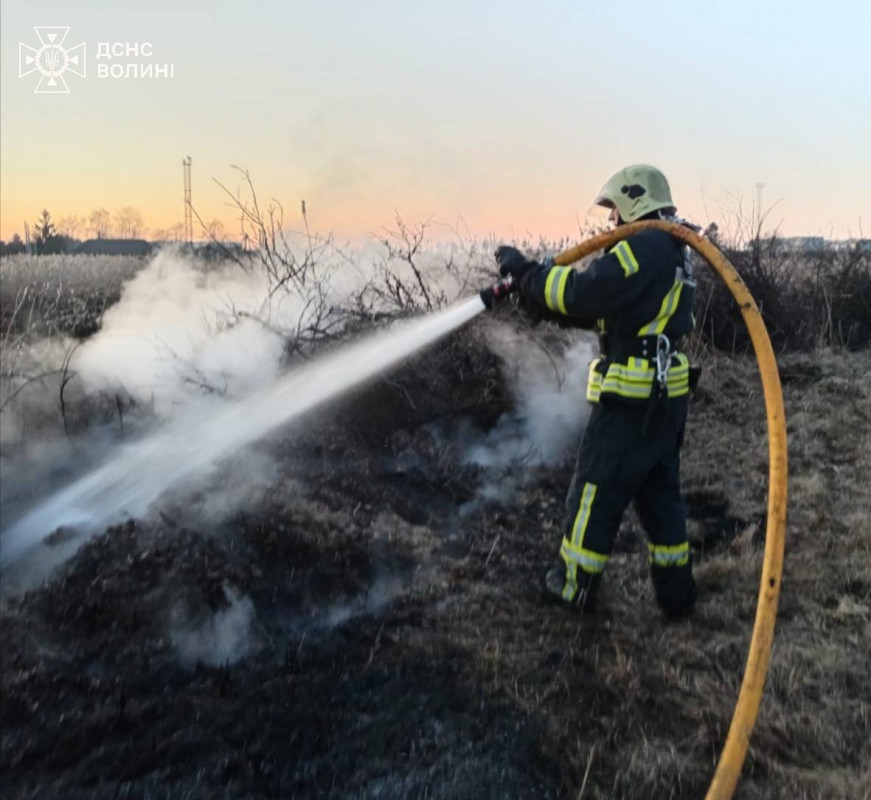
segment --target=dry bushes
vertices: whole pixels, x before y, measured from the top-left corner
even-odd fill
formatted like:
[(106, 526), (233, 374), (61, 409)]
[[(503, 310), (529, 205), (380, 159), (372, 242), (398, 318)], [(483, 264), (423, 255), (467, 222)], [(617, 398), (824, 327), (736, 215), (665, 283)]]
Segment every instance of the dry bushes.
[[(725, 253), (744, 280), (759, 307), (775, 348), (779, 352), (796, 350), (808, 351), (818, 347), (839, 347), (855, 350), (871, 344), (871, 251), (859, 241), (839, 249), (829, 243), (817, 252), (802, 252), (791, 249), (782, 239), (757, 237), (745, 248), (725, 248)], [(705, 264), (697, 270), (699, 284), (695, 311), (698, 327), (704, 339), (718, 349), (730, 352), (745, 352), (749, 347), (749, 339), (738, 309), (727, 288)]]

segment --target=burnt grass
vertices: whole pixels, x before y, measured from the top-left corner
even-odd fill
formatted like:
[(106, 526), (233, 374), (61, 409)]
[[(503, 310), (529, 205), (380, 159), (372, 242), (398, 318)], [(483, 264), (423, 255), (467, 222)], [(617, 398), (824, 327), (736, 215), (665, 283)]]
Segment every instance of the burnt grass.
[[(626, 517), (606, 579), (603, 614), (585, 617), (546, 602), (538, 585), (542, 572), (556, 558), (572, 450), (561, 464), (516, 463), (501, 471), (465, 464), (459, 429), (485, 434), (512, 405), (496, 359), (486, 347), (483, 324), (475, 324), (399, 370), (266, 446), (281, 469), (257, 501), (218, 524), (205, 524), (180, 501), (154, 517), (107, 529), (35, 589), (2, 600), (2, 730), (0, 772), (3, 798), (696, 798), (704, 795), (731, 719), (752, 627), (764, 539), (767, 455), (760, 386), (752, 360), (704, 353), (705, 377), (693, 403), (685, 453), (684, 488), (701, 598), (696, 614), (686, 623), (668, 624), (654, 607), (642, 534), (632, 513)], [(871, 797), (871, 677), (871, 533), (867, 522), (871, 360), (868, 353), (824, 353), (783, 358), (782, 373), (789, 421), (792, 493), (781, 610), (766, 694), (736, 797)], [(482, 487), (501, 482), (506, 489), (498, 501), (483, 499)]]

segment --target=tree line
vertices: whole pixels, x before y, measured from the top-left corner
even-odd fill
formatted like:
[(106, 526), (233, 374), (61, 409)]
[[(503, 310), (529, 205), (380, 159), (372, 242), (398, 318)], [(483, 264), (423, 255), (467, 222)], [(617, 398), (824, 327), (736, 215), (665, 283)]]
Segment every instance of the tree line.
[[(45, 208), (37, 221), (30, 226), (31, 252), (35, 254), (54, 254), (67, 252), (85, 239), (136, 239), (145, 238), (147, 231), (142, 215), (135, 207), (123, 207), (113, 215), (105, 208), (94, 209), (88, 216), (66, 216), (55, 222)], [(152, 230), (152, 238), (157, 241), (183, 241), (185, 237), (184, 226), (180, 223), (166, 228)], [(15, 233), (9, 242), (0, 241), (0, 256), (11, 255), (26, 252), (26, 244), (20, 233)], [(210, 241), (222, 241), (225, 235), (223, 223), (216, 219), (209, 223), (201, 222), (202, 236)]]
[[(87, 217), (67, 216), (55, 222), (48, 210), (43, 209), (37, 221), (30, 226), (31, 251), (36, 254), (53, 254), (66, 252), (86, 238), (111, 238), (134, 239), (143, 237), (146, 231), (141, 213), (133, 207), (124, 207), (112, 215), (106, 208), (94, 209)], [(11, 255), (26, 252), (26, 245), (20, 234), (16, 233), (9, 242), (0, 242), (0, 255)]]

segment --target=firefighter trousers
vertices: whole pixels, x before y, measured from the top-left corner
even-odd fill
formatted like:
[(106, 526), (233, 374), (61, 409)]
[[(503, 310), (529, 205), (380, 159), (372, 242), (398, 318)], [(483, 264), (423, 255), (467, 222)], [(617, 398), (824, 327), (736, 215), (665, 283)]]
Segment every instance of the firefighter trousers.
[(567, 518), (560, 554), (566, 565), (566, 587), (562, 597), (569, 600), (580, 590), (592, 590), (607, 562), (625, 509), (633, 501), (648, 537), (649, 563), (657, 601), (668, 616), (680, 617), (692, 610), (696, 596), (686, 529), (685, 507), (680, 492), (680, 452), (687, 418), (688, 396), (668, 400), (655, 422), (645, 430), (646, 403), (631, 403), (607, 399), (595, 404), (579, 450), (575, 472), (566, 502)]

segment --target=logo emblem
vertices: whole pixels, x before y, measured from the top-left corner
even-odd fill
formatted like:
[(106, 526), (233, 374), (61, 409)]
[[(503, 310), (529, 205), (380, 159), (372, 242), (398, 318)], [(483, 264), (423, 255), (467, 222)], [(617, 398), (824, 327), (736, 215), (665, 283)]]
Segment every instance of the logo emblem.
[(19, 79), (34, 72), (39, 72), (41, 77), (33, 93), (69, 93), (69, 88), (64, 78), (65, 71), (80, 77), (86, 77), (86, 56), (84, 43), (66, 50), (63, 45), (69, 31), (69, 27), (34, 27), (41, 46), (37, 50), (19, 41)]

